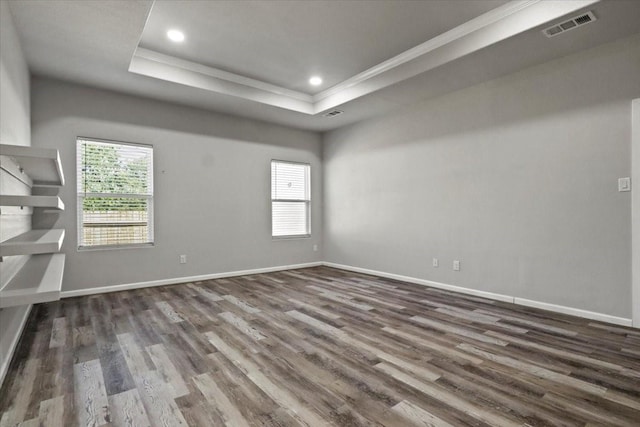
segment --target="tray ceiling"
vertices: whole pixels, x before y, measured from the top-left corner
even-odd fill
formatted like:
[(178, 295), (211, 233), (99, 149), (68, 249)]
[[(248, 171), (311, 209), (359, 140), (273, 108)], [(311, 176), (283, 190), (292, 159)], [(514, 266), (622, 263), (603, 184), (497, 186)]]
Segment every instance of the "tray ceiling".
[[(308, 129), (324, 131), (380, 114), (411, 102), (455, 90), (640, 31), (640, 1), (571, 0), (563, 1), (518, 0), (509, 2), (496, 0), (420, 1), (145, 1), (93, 1), (87, 2), (52, 0), (45, 2), (11, 2), (10, 7), (32, 73), (89, 85)], [(550, 40), (539, 30), (588, 9), (594, 11), (598, 21)], [(173, 44), (166, 37), (167, 29), (178, 28), (187, 36), (182, 44)], [(313, 74), (322, 76), (325, 83), (315, 89), (306, 82)], [(336, 107), (346, 113), (330, 118), (322, 116)]]
[[(140, 47), (160, 53), (305, 93), (313, 94), (339, 83), (378, 64), (505, 3), (505, 0), (475, 1), (395, 1), (210, 1), (161, 1), (155, 3), (150, 13), (139, 43)], [(167, 28), (178, 28), (188, 37), (184, 43), (174, 44), (166, 36)], [(316, 89), (308, 84), (310, 75), (321, 75), (325, 83)]]

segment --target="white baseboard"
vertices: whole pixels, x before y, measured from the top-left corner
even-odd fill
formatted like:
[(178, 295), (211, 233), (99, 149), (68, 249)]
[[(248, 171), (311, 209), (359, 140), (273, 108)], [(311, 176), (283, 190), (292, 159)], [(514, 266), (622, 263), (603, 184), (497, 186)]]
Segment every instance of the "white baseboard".
[(596, 312), (548, 303), (516, 297), (514, 299), (515, 304), (532, 307), (574, 316), (625, 326), (632, 327), (632, 319), (623, 318)]
[(61, 298), (66, 298), (151, 287), (190, 282), (249, 275), (296, 269), (320, 266), (321, 265), (366, 274), (393, 279), (416, 284), (490, 299), (505, 302), (542, 309), (554, 312), (625, 326), (632, 326), (632, 320), (625, 318), (564, 306), (521, 298), (513, 296), (471, 289), (453, 285), (407, 276), (330, 262), (312, 262), (308, 263), (254, 269), (175, 278), (91, 288), (61, 292)]
[[(1, 361), (0, 368), (0, 388), (3, 383), (13, 356), (23, 332), (33, 305), (28, 305), (21, 318), (18, 323), (18, 326), (14, 333), (10, 343), (9, 342), (9, 350), (5, 359)], [(3, 327), (7, 328), (7, 324)], [(9, 330), (4, 332), (10, 332)]]
[(507, 295), (475, 290), (471, 289), (417, 278), (390, 273), (334, 263), (326, 262), (322, 264), (329, 267), (373, 275), (393, 279), (426, 286), (467, 294), (510, 303), (542, 309), (550, 311), (604, 322), (624, 326), (632, 326), (632, 319), (625, 318), (564, 306), (531, 300)]
[(420, 285), (472, 295), (500, 301), (513, 303), (514, 298), (506, 295), (476, 290), (417, 278), (379, 271), (357, 267), (327, 262), (322, 264), (329, 267), (330, 267), (367, 274), (388, 278)]
[(287, 270), (314, 267), (323, 265), (322, 261), (300, 264), (279, 266), (237, 271), (217, 273), (203, 275), (182, 277), (117, 285), (113, 285), (75, 290), (61, 292), (61, 298), (66, 298), (121, 291), (150, 287), (162, 286), (190, 282), (249, 275), (259, 274)]

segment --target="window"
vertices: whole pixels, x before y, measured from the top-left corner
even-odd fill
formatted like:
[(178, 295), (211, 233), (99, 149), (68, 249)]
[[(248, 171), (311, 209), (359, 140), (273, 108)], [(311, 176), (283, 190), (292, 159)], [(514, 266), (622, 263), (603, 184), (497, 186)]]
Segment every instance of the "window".
[(272, 237), (291, 237), (310, 236), (310, 164), (305, 164), (272, 160), (271, 165), (272, 233)]
[(77, 143), (78, 230), (78, 248), (93, 248), (153, 244), (153, 146), (78, 138)]

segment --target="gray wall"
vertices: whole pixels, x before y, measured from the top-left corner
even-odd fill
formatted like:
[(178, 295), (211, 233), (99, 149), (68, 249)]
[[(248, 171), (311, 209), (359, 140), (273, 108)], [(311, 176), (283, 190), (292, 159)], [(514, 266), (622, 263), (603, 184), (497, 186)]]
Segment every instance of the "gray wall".
[(0, 86), (2, 90), (0, 100), (0, 142), (17, 145), (30, 145), (31, 132), (30, 121), (29, 73), (7, 2), (2, 1), (0, 5)]
[[(617, 178), (630, 176), (630, 127), (631, 99), (640, 96), (640, 41), (637, 37), (602, 46), (412, 106), (389, 116), (370, 120), (326, 134), (323, 147), (325, 202), (325, 257), (327, 261), (608, 314), (631, 318), (631, 193), (617, 193)], [(452, 260), (461, 260), (461, 272), (452, 271)], [(431, 267), (432, 256), (440, 259), (440, 268)]]
[[(0, 143), (29, 146), (31, 143), (29, 81), (29, 73), (13, 22), (6, 2), (2, 1), (0, 5)], [(0, 309), (0, 384), (2, 383), (11, 354), (12, 346), (19, 334), (21, 323), (30, 306)], [(14, 207), (2, 207), (0, 218), (0, 242), (29, 230), (31, 226), (31, 219), (27, 212)], [(6, 256), (0, 265), (0, 288), (9, 281), (29, 258), (24, 256)], [(30, 189), (0, 168), (0, 194), (29, 194)]]
[[(313, 252), (313, 244), (321, 245), (322, 227), (321, 137), (317, 134), (220, 114), (44, 79), (34, 79), (32, 83), (33, 146), (59, 148), (67, 181), (60, 194), (67, 208), (63, 213), (38, 218), (38, 225), (54, 224), (67, 230), (63, 251), (67, 254), (63, 291), (76, 290), (109, 285), (124, 284), (320, 261), (322, 251)], [(134, 249), (78, 251), (76, 219), (76, 136), (149, 144), (154, 145), (155, 227), (155, 247)], [(273, 240), (270, 233), (270, 159), (280, 159), (311, 163), (312, 174), (312, 237), (307, 239)], [(188, 264), (179, 264), (179, 254), (187, 254)]]

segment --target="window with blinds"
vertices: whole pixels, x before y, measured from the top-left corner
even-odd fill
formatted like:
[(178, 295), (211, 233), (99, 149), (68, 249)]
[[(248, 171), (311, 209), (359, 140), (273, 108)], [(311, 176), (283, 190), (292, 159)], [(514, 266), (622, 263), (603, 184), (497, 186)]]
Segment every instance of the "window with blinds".
[(78, 205), (78, 248), (94, 248), (153, 244), (153, 146), (78, 138), (77, 143), (77, 183)]
[(272, 160), (271, 165), (271, 188), (272, 210), (272, 237), (303, 237), (310, 236), (310, 165), (306, 164)]

